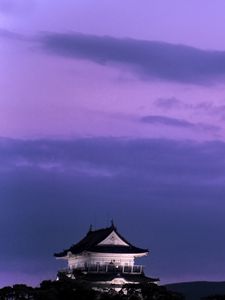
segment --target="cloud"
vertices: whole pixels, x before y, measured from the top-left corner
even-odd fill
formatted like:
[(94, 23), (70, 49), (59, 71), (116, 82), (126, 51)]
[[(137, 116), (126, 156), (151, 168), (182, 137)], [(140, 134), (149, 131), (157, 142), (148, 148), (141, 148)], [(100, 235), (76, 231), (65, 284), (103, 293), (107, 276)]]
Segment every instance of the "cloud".
[(189, 128), (193, 128), (196, 126), (195, 124), (185, 120), (169, 117), (164, 116), (152, 115), (147, 115), (149, 116), (145, 116), (140, 119), (141, 122), (151, 124), (160, 124), (168, 126), (182, 127)]
[[(82, 176), (107, 177), (114, 176), (117, 171), (113, 166), (109, 167), (104, 165), (96, 165), (96, 161), (91, 161), (88, 157), (85, 159), (79, 159), (79, 157), (73, 157), (72, 150), (73, 152), (73, 146), (68, 152), (66, 157), (62, 154), (57, 152), (57, 151), (53, 154), (52, 150), (51, 150), (54, 144), (58, 145), (58, 141), (47, 143), (43, 140), (38, 142), (28, 143), (27, 145), (27, 149), (25, 149), (26, 142), (22, 143), (20, 142), (18, 143), (8, 139), (9, 143), (8, 154), (4, 151), (1, 152), (2, 155), (0, 159), (1, 166), (0, 167), (0, 172), (10, 172), (15, 169), (20, 170), (25, 168), (26, 169), (34, 170), (35, 169), (40, 171), (64, 173), (69, 172), (75, 176)], [(0, 143), (0, 147), (2, 150), (5, 149), (5, 138)], [(63, 144), (59, 143), (65, 146), (69, 145), (71, 147), (70, 143), (64, 142)], [(16, 147), (18, 152), (14, 153), (13, 147)], [(12, 148), (13, 153), (10, 150), (10, 145)], [(35, 151), (35, 144), (37, 148)], [(74, 146), (77, 144), (75, 142)]]
[[(87, 231), (90, 223), (97, 227), (106, 226), (111, 217), (114, 217), (120, 231), (130, 240), (139, 246), (150, 247), (151, 257), (144, 262), (147, 267), (147, 274), (159, 276), (162, 280), (192, 274), (199, 278), (203, 274), (211, 274), (212, 278), (218, 274), (218, 264), (225, 259), (225, 242), (221, 238), (225, 224), (223, 213), (225, 208), (224, 198), (225, 194), (225, 143), (216, 141), (200, 143), (157, 139), (139, 139), (87, 138), (74, 140), (22, 140), (0, 139), (0, 229), (1, 243), (0, 256), (1, 272), (30, 274), (30, 277), (43, 278), (50, 275), (54, 278), (56, 272), (62, 265), (53, 259), (52, 254), (65, 248), (80, 239)], [(85, 171), (90, 167), (95, 171), (91, 174)], [(220, 251), (215, 247), (215, 243), (220, 245)], [(113, 172), (113, 176), (108, 176), (108, 172)]]
[(215, 131), (215, 132), (220, 130), (220, 128), (214, 125), (209, 124), (197, 123), (190, 122), (183, 119), (178, 119), (176, 118), (159, 115), (148, 115), (141, 118), (140, 117), (140, 122), (148, 124), (152, 124), (170, 126), (180, 128), (193, 129), (209, 131)]
[(225, 118), (225, 105), (217, 105), (213, 103), (208, 101), (209, 102), (201, 102), (195, 105), (192, 105), (191, 108), (198, 111), (201, 111), (209, 115), (215, 115), (220, 116), (220, 117), (223, 121)]
[(221, 51), (215, 51), (203, 50), (183, 45), (177, 45), (161, 42), (125, 38), (121, 39), (107, 36), (100, 36), (88, 35), (77, 33), (45, 33), (40, 38), (40, 42), (44, 51), (70, 58), (90, 60), (98, 64), (119, 66), (124, 65), (128, 66), (131, 71), (139, 76), (140, 79), (145, 80), (158, 79), (163, 80), (174, 81), (182, 83), (197, 84), (216, 83), (225, 77), (225, 52)]
[(23, 41), (27, 41), (29, 40), (28, 37), (25, 36), (16, 32), (11, 31), (1, 28), (0, 29), (0, 38), (8, 39), (13, 40)]
[[(66, 174), (70, 176), (87, 178), (89, 176), (88, 169), (98, 177), (100, 172), (109, 174), (111, 172), (116, 176), (131, 176), (132, 172), (137, 172), (141, 171), (149, 175), (149, 171), (155, 163), (154, 159), (156, 152), (159, 159), (157, 163), (158, 173), (154, 172), (154, 176), (160, 175), (159, 179), (165, 180), (164, 174), (170, 171), (170, 180), (174, 174), (176, 181), (176, 163), (181, 163), (179, 170), (182, 164), (187, 168), (186, 172), (196, 168), (195, 164), (192, 164), (198, 156), (198, 169), (207, 168), (208, 171), (204, 170), (201, 174), (201, 180), (215, 168), (223, 171), (223, 167), (220, 163), (220, 157), (222, 160), (225, 147), (223, 142), (200, 143), (175, 141), (156, 139), (142, 139), (138, 140), (134, 139), (106, 138), (87, 138), (71, 140), (20, 140), (6, 139), (2, 138), (0, 141), (0, 173), (25, 170), (49, 173), (49, 172), (58, 173), (62, 176)], [(163, 121), (175, 124), (179, 126), (194, 126), (181, 121), (162, 119)], [(184, 156), (189, 160), (188, 167), (184, 163), (179, 161), (179, 156)], [(157, 151), (164, 148), (168, 150), (170, 158), (167, 162), (168, 155)], [(165, 170), (172, 160), (175, 168), (173, 173), (170, 168)], [(216, 156), (214, 160), (208, 159), (212, 155)], [(162, 173), (160, 167), (164, 170)], [(195, 176), (195, 172), (191, 175)]]
[(171, 98), (159, 98), (154, 101), (154, 104), (158, 107), (162, 108), (163, 109), (169, 110), (172, 109), (182, 106), (182, 102), (178, 99), (174, 97), (169, 97)]
[(172, 98), (160, 98), (156, 99), (153, 103), (155, 106), (164, 110), (172, 110), (181, 109), (193, 111), (205, 114), (219, 116), (221, 120), (225, 120), (225, 105), (219, 105), (214, 103), (210, 101), (202, 101), (194, 104), (188, 103), (183, 102), (178, 99), (174, 97), (170, 97)]

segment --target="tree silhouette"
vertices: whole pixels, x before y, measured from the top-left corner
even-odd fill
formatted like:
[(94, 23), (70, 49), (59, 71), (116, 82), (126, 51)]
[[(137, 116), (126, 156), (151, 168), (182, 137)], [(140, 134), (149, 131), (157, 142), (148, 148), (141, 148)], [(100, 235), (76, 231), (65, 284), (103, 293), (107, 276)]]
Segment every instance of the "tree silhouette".
[[(91, 285), (86, 282), (78, 281), (66, 278), (61, 279), (57, 281), (43, 281), (40, 285), (40, 287), (35, 288), (29, 287), (23, 284), (15, 285), (12, 287), (5, 287), (0, 290), (0, 300), (182, 300), (183, 298), (181, 295), (170, 292), (164, 287), (158, 286), (152, 283), (140, 284), (141, 285), (133, 284), (124, 285), (120, 292), (116, 292), (114, 289), (110, 289), (107, 291), (97, 291), (91, 288)], [(221, 300), (225, 298), (217, 298)], [(213, 298), (209, 300), (215, 300)]]
[(210, 296), (202, 298), (202, 300), (225, 300), (225, 295), (214, 295)]

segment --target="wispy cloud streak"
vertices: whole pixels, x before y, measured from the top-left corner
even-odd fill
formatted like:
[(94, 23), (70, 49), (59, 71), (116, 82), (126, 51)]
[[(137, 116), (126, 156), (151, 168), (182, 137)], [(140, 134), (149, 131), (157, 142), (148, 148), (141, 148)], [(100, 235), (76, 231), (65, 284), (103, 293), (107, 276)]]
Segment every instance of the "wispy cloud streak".
[(141, 122), (151, 124), (159, 124), (171, 126), (189, 128), (194, 128), (195, 126), (195, 124), (185, 120), (169, 117), (157, 115), (147, 115), (149, 116), (145, 116), (140, 119)]
[(225, 52), (221, 51), (208, 51), (182, 45), (177, 45), (161, 42), (142, 40), (127, 38), (122, 39), (106, 36), (100, 36), (88, 35), (77, 33), (45, 33), (40, 38), (40, 42), (44, 51), (65, 57), (90, 60), (98, 64), (108, 65), (127, 65), (131, 71), (139, 76), (143, 80), (148, 80), (155, 78), (162, 80), (174, 81), (182, 83), (201, 84), (216, 82), (225, 76)]
[(140, 122), (147, 124), (152, 124), (169, 126), (186, 129), (202, 130), (211, 131), (215, 131), (215, 132), (220, 130), (221, 129), (217, 126), (209, 124), (197, 123), (192, 122), (182, 119), (171, 117), (159, 115), (148, 115), (141, 118), (140, 117)]

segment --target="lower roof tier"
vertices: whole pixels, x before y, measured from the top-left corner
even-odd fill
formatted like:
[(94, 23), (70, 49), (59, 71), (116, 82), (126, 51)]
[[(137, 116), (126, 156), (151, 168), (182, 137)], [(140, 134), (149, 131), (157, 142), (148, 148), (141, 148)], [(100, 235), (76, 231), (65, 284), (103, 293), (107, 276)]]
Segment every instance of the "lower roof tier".
[[(159, 280), (158, 278), (154, 278), (146, 277), (144, 273), (138, 274), (131, 274), (111, 273), (89, 273), (81, 272), (74, 270), (74, 271), (70, 273), (73, 274), (75, 279), (77, 280), (90, 282), (110, 282), (116, 279), (123, 279), (128, 283), (148, 283), (158, 282)], [(57, 275), (60, 275), (60, 271), (59, 274)], [(66, 275), (65, 272), (64, 275)]]

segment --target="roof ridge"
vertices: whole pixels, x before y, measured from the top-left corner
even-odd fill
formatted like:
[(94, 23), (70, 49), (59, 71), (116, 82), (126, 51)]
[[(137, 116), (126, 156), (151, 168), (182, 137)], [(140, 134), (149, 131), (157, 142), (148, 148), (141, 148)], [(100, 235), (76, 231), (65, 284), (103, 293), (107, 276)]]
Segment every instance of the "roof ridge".
[(110, 227), (101, 228), (93, 230), (93, 227), (92, 229), (87, 232), (89, 233), (94, 233), (102, 231), (111, 230), (116, 230), (116, 228), (112, 226), (108, 226)]
[[(96, 248), (99, 249), (98, 244), (105, 239), (114, 231), (118, 236), (121, 239), (130, 247), (122, 247), (118, 245), (113, 245), (114, 250), (117, 251), (121, 250), (123, 253), (125, 248), (128, 248), (130, 253), (130, 251), (134, 251), (134, 253), (139, 253), (148, 252), (148, 249), (142, 249), (135, 246), (131, 243), (126, 240), (117, 230), (117, 229), (112, 222), (111, 227), (102, 228), (95, 230), (89, 230), (84, 238), (79, 241), (71, 246), (70, 248), (60, 253), (57, 253), (55, 256), (61, 257), (66, 255), (66, 253), (71, 252), (75, 254), (76, 253), (80, 253), (85, 250), (86, 251), (96, 251)], [(100, 247), (102, 251), (102, 249), (108, 249), (113, 248), (111, 244), (110, 247)]]

